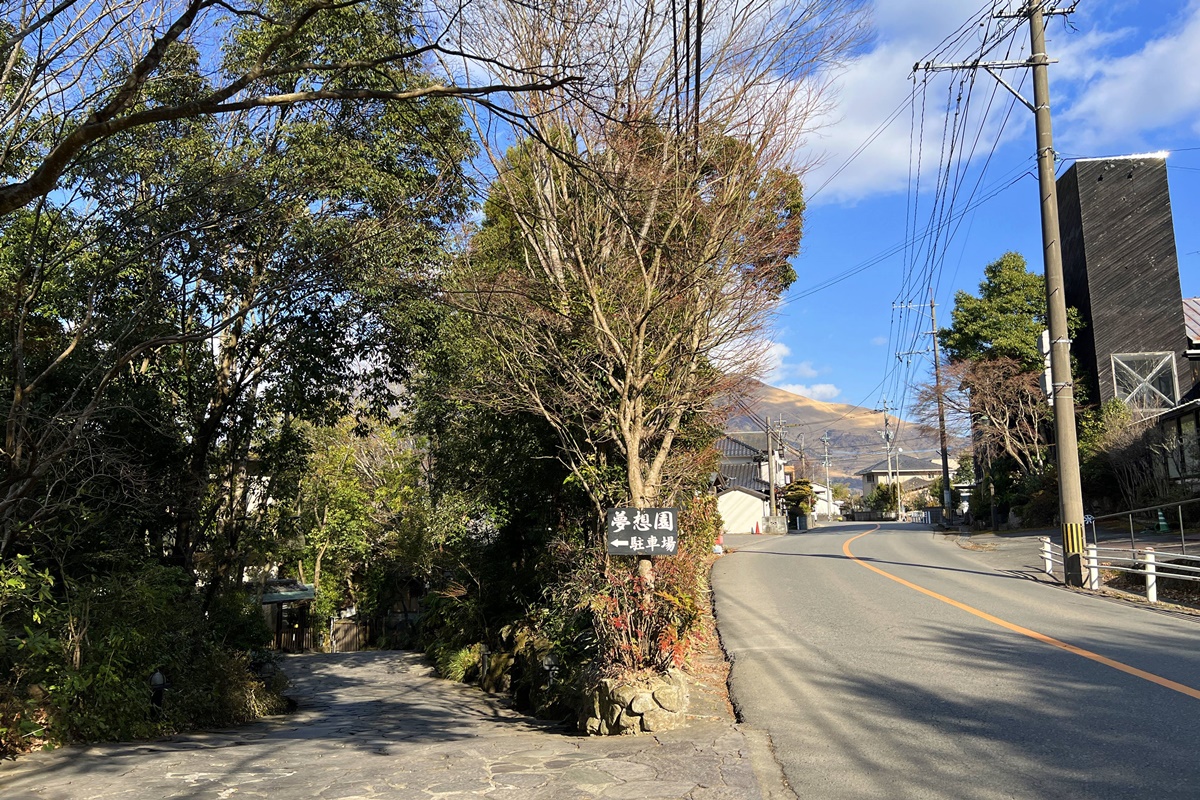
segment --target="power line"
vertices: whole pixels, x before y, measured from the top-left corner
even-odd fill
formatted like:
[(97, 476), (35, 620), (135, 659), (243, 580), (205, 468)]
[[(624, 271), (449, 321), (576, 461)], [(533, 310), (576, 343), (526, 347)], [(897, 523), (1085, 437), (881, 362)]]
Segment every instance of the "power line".
[[(973, 166), (979, 147), (993, 114), (998, 86), (994, 86), (981, 113), (977, 113), (973, 102), (974, 72), (969, 76), (948, 85), (941, 135), (940, 151), (929, 211), (923, 215), (926, 222), (921, 226), (922, 213), (925, 124), (929, 104), (922, 103), (919, 126), (915, 120), (910, 125), (910, 198), (906, 212), (907, 241), (912, 243), (911, 249), (906, 248), (905, 266), (894, 306), (889, 343), (889, 354), (896, 355), (913, 349), (922, 332), (919, 320), (907, 308), (918, 293), (930, 292), (935, 295), (940, 287), (950, 246), (961, 230), (963, 217), (975, 207), (1000, 140), (1011, 118), (1015, 100), (1010, 101), (999, 122), (987, 156), (977, 170)], [(980, 63), (984, 57), (1007, 43), (1006, 58), (1011, 58), (1013, 25), (1010, 29), (1002, 20), (992, 27), (990, 14), (974, 63)], [(904, 360), (897, 369), (893, 361), (884, 380), (890, 384), (887, 395), (898, 399), (901, 417), (907, 407), (909, 389), (913, 384), (912, 363)], [(928, 77), (921, 82), (923, 98), (927, 98)], [(961, 200), (967, 185), (966, 203)]]
[[(924, 234), (920, 234), (894, 244), (873, 256), (817, 284), (807, 287), (798, 293), (790, 293), (784, 301), (784, 306), (832, 287), (886, 261), (912, 245)], [(976, 210), (1026, 177), (1032, 177), (1032, 165), (1026, 164), (1022, 169), (1021, 173), (1011, 178), (1012, 170), (992, 185), (976, 200), (950, 215), (944, 224), (955, 221)]]

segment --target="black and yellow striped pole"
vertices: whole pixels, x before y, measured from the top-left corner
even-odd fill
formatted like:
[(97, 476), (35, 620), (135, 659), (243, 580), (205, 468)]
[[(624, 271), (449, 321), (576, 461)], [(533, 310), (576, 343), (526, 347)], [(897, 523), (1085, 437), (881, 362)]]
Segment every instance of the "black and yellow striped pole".
[(1062, 526), (1064, 577), (1067, 584), (1073, 586), (1083, 586), (1085, 573), (1084, 552), (1086, 544), (1084, 523), (1064, 523)]

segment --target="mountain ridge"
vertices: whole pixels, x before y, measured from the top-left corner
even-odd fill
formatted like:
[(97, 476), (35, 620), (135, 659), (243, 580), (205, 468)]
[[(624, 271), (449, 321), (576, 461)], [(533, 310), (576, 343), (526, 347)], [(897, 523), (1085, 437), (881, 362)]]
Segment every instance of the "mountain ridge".
[[(884, 416), (882, 412), (853, 405), (816, 400), (756, 381), (750, 385), (740, 410), (734, 412), (725, 425), (726, 433), (735, 438), (738, 432), (763, 432), (765, 422), (769, 419), (773, 430), (781, 422), (792, 462), (802, 462), (798, 452), (803, 452), (802, 464), (810, 477), (824, 479), (822, 438), (828, 432), (830, 440), (830, 475), (861, 489), (861, 479), (854, 474), (886, 458), (883, 438)], [(898, 451), (931, 461), (940, 460), (936, 436), (918, 425), (888, 414), (888, 422), (894, 434), (893, 454)]]

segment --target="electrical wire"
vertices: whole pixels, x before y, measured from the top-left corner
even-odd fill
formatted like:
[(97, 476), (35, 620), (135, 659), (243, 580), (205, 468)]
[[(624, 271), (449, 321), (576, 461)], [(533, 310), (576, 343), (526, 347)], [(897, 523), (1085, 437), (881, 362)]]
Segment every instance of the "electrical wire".
[[(940, 154), (928, 212), (921, 213), (923, 192), (921, 172), (924, 159), (924, 132), (928, 103), (922, 103), (920, 125), (910, 124), (910, 131), (920, 131), (910, 143), (910, 214), (906, 212), (906, 239), (914, 243), (907, 256), (893, 310), (889, 336), (889, 359), (896, 358), (885, 371), (886, 396), (897, 400), (897, 441), (901, 438), (914, 380), (912, 356), (924, 352), (918, 347), (923, 337), (937, 333), (925, 327), (925, 292), (937, 301), (950, 245), (960, 231), (966, 210), (975, 206), (1001, 137), (1011, 118), (1016, 98), (1009, 102), (992, 138), (992, 145), (981, 167), (972, 167), (993, 111), (999, 86), (994, 85), (981, 113), (976, 113), (972, 102), (976, 81), (976, 68), (947, 86), (946, 110), (941, 128)], [(990, 24), (990, 13), (974, 59), (965, 63), (979, 64), (986, 56), (1008, 42), (1006, 57), (1011, 57), (1013, 27)], [(918, 231), (919, 220), (926, 220)]]
[[(793, 303), (841, 283), (901, 254), (903, 266), (890, 320), (886, 363), (881, 380), (868, 396), (878, 391), (882, 406), (890, 396), (895, 401), (896, 441), (900, 441), (913, 380), (913, 358), (900, 355), (917, 351), (919, 342), (930, 333), (925, 323), (925, 292), (932, 292), (935, 300), (940, 289), (950, 246), (960, 234), (964, 218), (997, 195), (1032, 174), (1028, 160), (998, 179), (987, 182), (996, 151), (1015, 109), (1015, 97), (1001, 113), (989, 149), (980, 166), (976, 157), (994, 116), (999, 85), (994, 85), (980, 112), (972, 101), (976, 83), (976, 70), (948, 84), (940, 134), (938, 167), (931, 184), (926, 183), (924, 168), (929, 112), (929, 71), (918, 81), (916, 73), (921, 66), (951, 60), (975, 65), (1007, 43), (1006, 58), (1011, 56), (1016, 25), (993, 17), (994, 2), (986, 2), (974, 16), (950, 34), (916, 64), (912, 89), (827, 178), (809, 195), (809, 199), (823, 192), (908, 109), (910, 118), (909, 187), (903, 240), (870, 258), (804, 289), (791, 292), (785, 303)], [(977, 40), (973, 32), (983, 29)]]

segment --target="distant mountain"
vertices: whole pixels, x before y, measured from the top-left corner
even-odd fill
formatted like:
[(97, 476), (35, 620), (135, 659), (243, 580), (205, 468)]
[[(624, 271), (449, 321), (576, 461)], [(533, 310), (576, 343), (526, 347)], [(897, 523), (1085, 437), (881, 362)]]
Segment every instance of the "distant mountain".
[[(880, 412), (851, 405), (818, 401), (761, 383), (756, 381), (746, 401), (746, 409), (740, 412), (736, 410), (726, 425), (726, 432), (735, 438), (740, 433), (763, 433), (763, 424), (769, 417), (773, 430), (782, 418), (791, 463), (799, 464), (801, 450), (811, 478), (824, 478), (822, 437), (828, 431), (830, 439), (831, 476), (850, 480), (853, 486), (861, 489), (861, 479), (853, 474), (884, 459), (885, 453), (883, 438), (878, 431), (884, 430), (884, 415)], [(889, 414), (892, 431), (898, 431), (893, 445), (908, 455), (933, 461), (940, 458), (936, 435)]]

